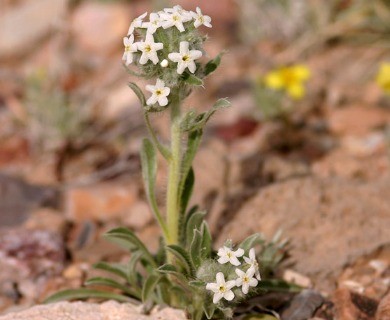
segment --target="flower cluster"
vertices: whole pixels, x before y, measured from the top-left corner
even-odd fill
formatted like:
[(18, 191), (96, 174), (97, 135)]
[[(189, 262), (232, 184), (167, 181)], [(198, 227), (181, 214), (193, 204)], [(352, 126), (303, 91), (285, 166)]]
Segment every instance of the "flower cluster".
[(267, 74), (264, 79), (265, 84), (268, 88), (278, 90), (285, 90), (290, 97), (296, 100), (302, 99), (305, 95), (305, 86), (306, 81), (310, 78), (310, 70), (306, 66), (297, 64), (292, 66), (284, 67), (272, 71)]
[[(122, 59), (127, 66), (135, 64), (141, 68), (147, 74), (157, 77), (157, 82), (155, 86), (148, 86), (146, 90), (151, 91), (152, 96), (146, 103), (150, 106), (157, 103), (164, 108), (169, 102), (167, 97), (170, 93), (170, 87), (166, 86), (167, 82), (172, 86), (177, 85), (178, 79), (187, 71), (192, 74), (196, 73), (197, 67), (196, 60), (200, 59), (203, 55), (200, 45), (203, 39), (196, 33), (196, 29), (203, 25), (210, 28), (212, 27), (210, 17), (203, 14), (200, 8), (196, 8), (196, 12), (184, 10), (181, 6), (178, 5), (149, 15), (149, 21), (144, 21), (147, 15), (147, 12), (133, 20), (129, 28), (127, 36), (123, 38), (124, 52)], [(172, 68), (176, 74), (175, 78), (167, 68), (168, 67)]]
[[(216, 283), (207, 283), (206, 288), (214, 293), (213, 300), (214, 304), (218, 303), (222, 298), (228, 301), (232, 301), (235, 296), (232, 290), (235, 287), (241, 287), (242, 293), (244, 294), (248, 294), (250, 287), (256, 287), (261, 279), (258, 262), (257, 263), (255, 251), (253, 248), (249, 250), (249, 257), (243, 257), (247, 268), (242, 270), (238, 268), (234, 269), (237, 276), (235, 280), (226, 281), (223, 273), (219, 271), (216, 275)], [(229, 263), (234, 266), (240, 266), (241, 264), (238, 258), (242, 257), (244, 254), (244, 250), (240, 248), (235, 251), (225, 246), (218, 250), (218, 255), (219, 257), (218, 262), (221, 264)]]

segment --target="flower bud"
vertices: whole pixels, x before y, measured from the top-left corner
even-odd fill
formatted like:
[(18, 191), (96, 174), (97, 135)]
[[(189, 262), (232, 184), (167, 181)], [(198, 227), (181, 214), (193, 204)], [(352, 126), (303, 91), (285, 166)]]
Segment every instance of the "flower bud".
[(161, 67), (166, 68), (168, 65), (168, 61), (169, 60), (165, 59), (160, 63)]

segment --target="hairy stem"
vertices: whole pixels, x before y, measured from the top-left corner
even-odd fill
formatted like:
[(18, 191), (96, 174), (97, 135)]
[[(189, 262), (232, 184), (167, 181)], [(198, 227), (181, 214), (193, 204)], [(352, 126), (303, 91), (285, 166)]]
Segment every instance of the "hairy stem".
[(161, 154), (166, 160), (169, 160), (171, 156), (170, 151), (165, 146), (160, 143), (158, 139), (154, 130), (151, 125), (149, 116), (148, 112), (144, 112), (144, 117), (148, 131), (149, 131), (151, 137), (154, 144)]
[(169, 171), (167, 191), (167, 224), (169, 237), (167, 245), (178, 244), (179, 236), (179, 199), (178, 199), (180, 179), (181, 161), (181, 141), (180, 118), (180, 101), (178, 93), (171, 102), (171, 156), (169, 160)]

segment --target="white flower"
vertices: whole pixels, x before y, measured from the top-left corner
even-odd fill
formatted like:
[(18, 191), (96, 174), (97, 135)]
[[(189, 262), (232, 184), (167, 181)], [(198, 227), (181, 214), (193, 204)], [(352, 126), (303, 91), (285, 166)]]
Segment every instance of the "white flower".
[(147, 105), (153, 105), (158, 102), (160, 106), (165, 106), (169, 103), (167, 97), (170, 93), (170, 89), (169, 87), (165, 87), (165, 84), (163, 80), (157, 79), (156, 85), (148, 85), (146, 86), (146, 90), (152, 93), (152, 95), (147, 101)]
[(242, 293), (247, 294), (249, 290), (249, 287), (256, 287), (258, 283), (258, 280), (253, 277), (255, 273), (255, 272), (254, 268), (250, 268), (245, 272), (239, 269), (236, 269), (235, 271), (239, 278), (236, 279), (236, 286), (238, 287), (242, 286)]
[(168, 60), (166, 59), (164, 59), (160, 64), (161, 67), (166, 68), (169, 64)]
[(207, 283), (206, 288), (206, 289), (211, 291), (214, 293), (213, 302), (215, 304), (217, 303), (223, 298), (229, 301), (233, 300), (234, 296), (234, 294), (231, 290), (235, 285), (236, 281), (234, 280), (229, 281), (225, 282), (225, 280), (224, 276), (222, 272), (218, 272), (216, 276), (216, 283)]
[(240, 248), (235, 251), (233, 251), (229, 248), (225, 246), (224, 247), (219, 249), (217, 254), (220, 258), (218, 260), (219, 263), (222, 264), (229, 262), (233, 265), (237, 266), (241, 264), (237, 258), (243, 256), (244, 252), (244, 250)]
[(157, 51), (163, 49), (163, 43), (156, 43), (155, 44), (154, 39), (152, 34), (147, 34), (144, 42), (139, 42), (138, 45), (138, 49), (143, 52), (140, 58), (139, 63), (143, 65), (147, 63), (150, 59), (153, 63), (153, 64), (157, 64), (159, 61), (157, 54)]
[(134, 19), (130, 25), (127, 35), (133, 34), (135, 28), (141, 28), (143, 24), (143, 19), (146, 17), (147, 13), (147, 12)]
[(123, 39), (123, 43), (125, 47), (125, 50), (123, 55), (122, 60), (124, 60), (126, 65), (130, 65), (133, 61), (133, 53), (137, 51), (137, 44), (134, 43), (134, 35), (132, 35), (128, 38), (129, 37), (124, 37)]
[(211, 22), (211, 18), (209, 16), (203, 15), (201, 10), (198, 6), (196, 9), (196, 14), (195, 12), (191, 12), (191, 14), (195, 21), (194, 26), (197, 28), (201, 26), (201, 25), (205, 25), (207, 27), (212, 28)]
[(178, 74), (182, 74), (187, 67), (192, 74), (196, 71), (196, 65), (194, 61), (194, 60), (198, 59), (202, 56), (202, 52), (198, 50), (189, 50), (189, 42), (185, 41), (181, 41), (183, 42), (180, 42), (180, 52), (178, 53), (171, 53), (168, 55), (169, 59), (173, 61), (178, 63), (177, 72)]
[(158, 13), (151, 13), (149, 17), (149, 22), (147, 22), (143, 23), (142, 27), (145, 28), (147, 28), (147, 33), (152, 34), (154, 34), (159, 27), (161, 27), (161, 21), (160, 17)]
[(261, 278), (259, 270), (259, 266), (256, 258), (255, 249), (253, 248), (251, 248), (249, 252), (249, 257), (244, 257), (245, 262), (250, 265), (250, 267), (254, 269), (256, 278), (259, 280), (261, 280)]
[(170, 28), (171, 27), (176, 26), (177, 28), (180, 32), (184, 32), (185, 30), (183, 23), (187, 22), (191, 20), (192, 20), (192, 16), (188, 13), (187, 12), (179, 13), (179, 11), (175, 10), (172, 11), (174, 12), (165, 12), (160, 14), (161, 20), (162, 20), (161, 24), (164, 29)]

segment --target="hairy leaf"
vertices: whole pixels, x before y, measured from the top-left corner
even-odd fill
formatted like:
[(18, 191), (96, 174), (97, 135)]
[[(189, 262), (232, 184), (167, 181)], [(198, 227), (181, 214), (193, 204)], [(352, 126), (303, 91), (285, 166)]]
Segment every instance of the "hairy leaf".
[(157, 285), (161, 278), (161, 276), (156, 274), (153, 274), (149, 275), (145, 282), (143, 286), (142, 293), (142, 300), (145, 304), (148, 300), (151, 300), (152, 295)]
[(224, 53), (223, 51), (222, 53), (221, 53), (213, 59), (211, 60), (206, 64), (204, 72), (205, 76), (207, 76), (214, 72), (218, 67), (220, 65), (222, 57)]
[(80, 288), (82, 289), (73, 289), (61, 291), (54, 294), (45, 300), (44, 303), (50, 303), (67, 300), (78, 300), (94, 298), (106, 300), (114, 300), (122, 302), (134, 302), (139, 303), (132, 298), (122, 295), (109, 292), (90, 289)]
[(93, 277), (95, 278), (91, 278), (86, 281), (85, 285), (90, 286), (94, 285), (101, 286), (105, 286), (121, 290), (121, 291), (134, 297), (140, 299), (141, 297), (138, 293), (131, 289), (127, 286), (116, 281), (110, 278), (100, 277)]
[(194, 269), (189, 256), (187, 252), (181, 247), (177, 245), (170, 245), (166, 247), (168, 251), (174, 255), (177, 259), (179, 263), (183, 266), (187, 273), (187, 274), (191, 275), (194, 273)]
[(142, 91), (138, 86), (137, 84), (130, 82), (128, 85), (133, 91), (137, 96), (140, 101), (142, 107), (146, 106), (146, 100), (144, 95)]

